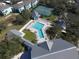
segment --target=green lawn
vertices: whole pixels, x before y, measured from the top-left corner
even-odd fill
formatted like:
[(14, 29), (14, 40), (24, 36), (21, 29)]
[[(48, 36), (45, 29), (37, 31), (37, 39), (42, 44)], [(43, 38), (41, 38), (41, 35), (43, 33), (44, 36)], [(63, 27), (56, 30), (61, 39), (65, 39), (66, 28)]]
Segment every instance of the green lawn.
[(28, 30), (24, 30), (25, 35), (24, 38), (32, 42), (32, 43), (36, 43), (36, 35), (30, 31)]
[(48, 17), (47, 17), (51, 22), (55, 21), (55, 20), (57, 16), (52, 15)]
[(54, 22), (57, 16), (52, 15), (47, 17), (45, 16), (43, 16), (43, 19), (49, 19), (49, 21), (53, 22), (53, 20)]

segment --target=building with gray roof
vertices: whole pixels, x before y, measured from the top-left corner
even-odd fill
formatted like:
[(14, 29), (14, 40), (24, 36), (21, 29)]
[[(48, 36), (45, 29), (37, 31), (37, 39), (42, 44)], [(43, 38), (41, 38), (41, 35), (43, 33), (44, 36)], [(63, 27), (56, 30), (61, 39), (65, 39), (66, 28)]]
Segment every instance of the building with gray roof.
[[(22, 39), (21, 43), (22, 41), (26, 46), (30, 46), (32, 48), (31, 53), (31, 59), (79, 59), (77, 48), (72, 44), (60, 38), (61, 39), (56, 39), (50, 42), (53, 43), (50, 51), (49, 48), (49, 47), (47, 43), (45, 42), (41, 43), (43, 44), (36, 45), (38, 44), (33, 44), (33, 45), (29, 42), (26, 40), (22, 38)], [(21, 38), (22, 33), (20, 33), (16, 30), (11, 30), (11, 32), (17, 36), (20, 36)], [(27, 53), (22, 54), (24, 55), (23, 58), (25, 59), (26, 58), (25, 54)]]
[(11, 7), (13, 7), (12, 11), (13, 9), (13, 12), (21, 13), (24, 9), (24, 5), (23, 1), (18, 2), (17, 4), (15, 4)]
[(21, 13), (24, 9), (28, 9), (27, 10), (31, 8), (33, 4), (34, 5), (35, 5), (39, 2), (36, 2), (39, 0), (23, 0), (19, 2), (18, 3), (13, 5), (13, 11), (16, 12)]
[(54, 40), (54, 45), (53, 43), (51, 51), (48, 50), (40, 47), (32, 47), (32, 56), (31, 54), (32, 58), (33, 59), (78, 59), (78, 52), (76, 51), (76, 47), (68, 42), (65, 41), (61, 39), (56, 39), (58, 40)]
[(12, 7), (2, 2), (0, 2), (0, 15), (7, 15), (11, 13), (12, 11)]

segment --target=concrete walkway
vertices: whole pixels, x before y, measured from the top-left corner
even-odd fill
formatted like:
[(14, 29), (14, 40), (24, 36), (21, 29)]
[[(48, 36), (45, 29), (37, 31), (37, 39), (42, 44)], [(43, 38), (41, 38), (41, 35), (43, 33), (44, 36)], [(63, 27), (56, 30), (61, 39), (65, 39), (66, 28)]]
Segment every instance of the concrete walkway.
[(32, 20), (31, 20), (23, 26), (19, 31), (21, 32), (34, 21)]
[(20, 59), (20, 58), (23, 53), (22, 51), (21, 54), (20, 52), (17, 56), (16, 54), (13, 58), (10, 59)]

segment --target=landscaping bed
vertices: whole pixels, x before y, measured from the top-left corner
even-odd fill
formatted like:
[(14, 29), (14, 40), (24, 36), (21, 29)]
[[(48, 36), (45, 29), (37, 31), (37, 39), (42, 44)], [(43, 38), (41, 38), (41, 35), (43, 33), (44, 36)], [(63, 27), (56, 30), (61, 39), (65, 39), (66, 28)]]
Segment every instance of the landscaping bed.
[(36, 37), (35, 33), (33, 33), (29, 30), (24, 30), (23, 32), (25, 33), (24, 38), (32, 42), (32, 43), (36, 43)]
[(55, 21), (57, 16), (53, 15), (49, 16), (43, 16), (40, 18), (46, 19), (44, 20), (49, 20), (51, 22)]
[(46, 18), (50, 20), (49, 21), (53, 22), (54, 21), (55, 21), (57, 16), (53, 15), (50, 16)]

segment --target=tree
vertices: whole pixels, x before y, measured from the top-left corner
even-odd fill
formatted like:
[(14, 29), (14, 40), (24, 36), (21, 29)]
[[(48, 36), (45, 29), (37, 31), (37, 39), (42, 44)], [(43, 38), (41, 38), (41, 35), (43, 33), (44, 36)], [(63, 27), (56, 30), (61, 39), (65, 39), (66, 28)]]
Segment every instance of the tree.
[[(11, 59), (11, 58), (15, 56), (13, 55), (16, 55), (21, 52), (25, 50), (24, 49), (22, 45), (19, 40), (19, 38), (14, 38), (11, 40), (7, 40), (7, 39), (0, 42), (0, 59)], [(8, 43), (8, 44), (7, 45), (7, 43)]]
[(31, 16), (32, 13), (31, 10), (26, 10), (26, 8), (23, 12), (22, 10), (21, 16), (22, 16), (27, 20), (29, 20)]
[(6, 26), (4, 24), (0, 24), (0, 34), (5, 28), (6, 30)]
[(64, 19), (66, 22), (67, 25), (66, 28), (67, 26), (66, 31), (68, 33), (63, 33), (61, 37), (65, 40), (77, 46), (77, 44), (79, 44), (77, 41), (78, 41), (79, 37), (79, 15), (77, 13), (77, 15), (72, 13), (68, 13), (68, 14), (67, 18), (69, 19)]
[(61, 32), (61, 28), (57, 25), (55, 24), (54, 26), (50, 27), (46, 30), (46, 32), (50, 40), (55, 39), (58, 37), (60, 37)]
[(47, 29), (46, 32), (49, 39), (52, 40), (54, 38), (55, 34), (55, 32), (54, 32), (52, 27), (51, 27)]
[(12, 21), (12, 23), (15, 25), (21, 25), (26, 21), (22, 20), (24, 19), (16, 18), (17, 19)]
[(60, 7), (56, 7), (53, 12), (55, 15), (59, 15), (58, 16), (63, 14), (63, 9)]
[(49, 3), (51, 1), (49, 0), (40, 0), (39, 2), (45, 5)]
[[(67, 40), (69, 42), (73, 43), (75, 46), (79, 38), (79, 7), (78, 7), (79, 5), (77, 3), (72, 2), (72, 1), (74, 1), (74, 0), (71, 0), (71, 2), (69, 0), (49, 0), (49, 4), (50, 6), (54, 7), (54, 11), (53, 12), (54, 12), (54, 14), (56, 14), (56, 15), (61, 16), (62, 15), (62, 17), (66, 23), (66, 26), (67, 26), (66, 32), (67, 31), (67, 33), (62, 33), (61, 35), (58, 35), (58, 36), (61, 36), (63, 39)], [(54, 29), (51, 28), (48, 28), (46, 31), (48, 36), (53, 38), (52, 36), (54, 35), (55, 37), (56, 35), (53, 34), (51, 33), (60, 33), (62, 31), (58, 30), (59, 29), (59, 26), (56, 27), (54, 27)], [(47, 5), (47, 0), (39, 0), (42, 1), (44, 4)], [(64, 13), (67, 13), (66, 17), (65, 16), (63, 16), (64, 15)], [(58, 29), (57, 29), (58, 28)], [(54, 29), (55, 29), (55, 30)], [(56, 29), (57, 29), (57, 30)], [(63, 37), (64, 37), (64, 38)]]
[(11, 0), (12, 3), (10, 4), (17, 4), (15, 3), (22, 1), (20, 0)]

